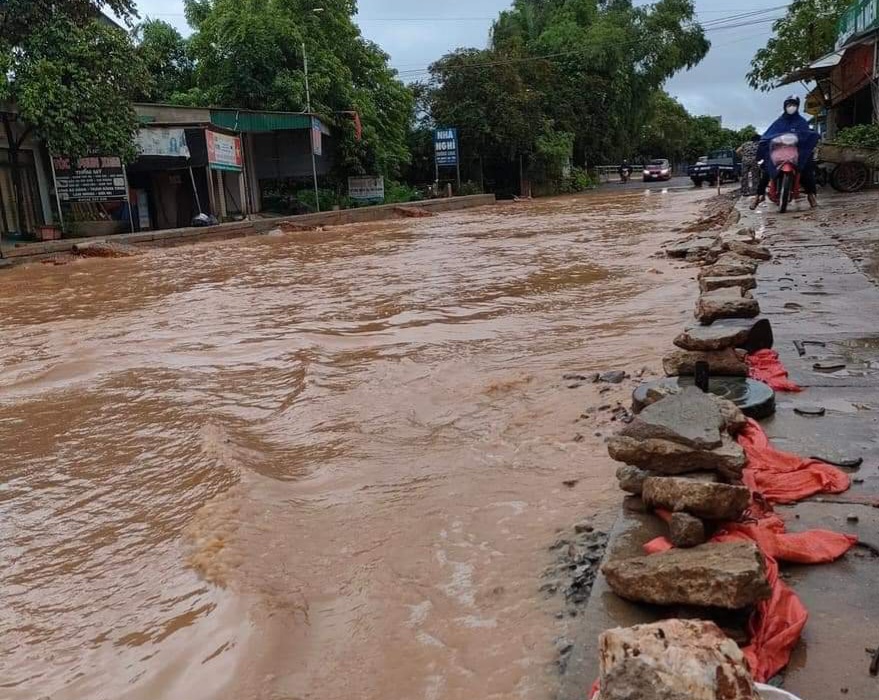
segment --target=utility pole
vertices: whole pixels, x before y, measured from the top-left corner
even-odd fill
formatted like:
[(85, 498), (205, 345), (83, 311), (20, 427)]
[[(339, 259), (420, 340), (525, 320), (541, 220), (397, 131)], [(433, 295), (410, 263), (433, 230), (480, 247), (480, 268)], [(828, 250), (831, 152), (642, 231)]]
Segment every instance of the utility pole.
[(308, 67), (308, 61), (305, 44), (303, 41), (302, 48), (304, 63), (304, 69), (307, 105), (306, 110), (309, 116), (309, 145), (311, 153), (312, 170), (314, 186), (315, 199), (316, 209), (319, 214), (320, 210), (318, 181), (314, 148), (314, 137), (313, 133), (314, 125), (313, 117), (311, 113), (311, 106)]

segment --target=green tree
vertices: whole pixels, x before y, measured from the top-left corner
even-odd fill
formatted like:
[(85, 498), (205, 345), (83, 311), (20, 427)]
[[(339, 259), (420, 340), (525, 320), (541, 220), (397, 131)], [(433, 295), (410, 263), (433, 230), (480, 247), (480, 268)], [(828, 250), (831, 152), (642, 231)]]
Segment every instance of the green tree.
[(32, 134), (44, 141), (51, 153), (76, 158), (95, 153), (121, 155), (126, 161), (135, 157), (134, 136), (139, 125), (130, 100), (140, 86), (150, 80), (139, 61), (128, 33), (102, 18), (99, 11), (109, 8), (128, 21), (134, 16), (134, 5), (126, 0), (103, 2), (96, 0), (7, 0), (0, 15), (0, 102), (12, 105), (13, 109), (0, 112), (8, 146), (19, 228), (23, 228), (24, 216), (19, 152), (26, 138)]
[(516, 154), (546, 164), (548, 147), (555, 163), (560, 159), (556, 149), (564, 147), (575, 165), (597, 164), (632, 154), (653, 108), (653, 98), (667, 79), (680, 70), (697, 65), (710, 47), (695, 19), (691, 0), (660, 0), (652, 5), (635, 7), (630, 0), (515, 0), (511, 9), (501, 13), (492, 28), (489, 50), (460, 49), (431, 66), (432, 112), (434, 120), (459, 127), (463, 150), (490, 157), (512, 159)]
[(685, 153), (687, 160), (692, 160), (701, 155), (707, 154), (714, 150), (736, 148), (742, 143), (738, 132), (724, 128), (714, 117), (706, 116), (700, 116), (691, 118), (690, 134)]
[(540, 94), (529, 86), (516, 66), (510, 62), (493, 65), (498, 56), (491, 50), (462, 49), (445, 56), (430, 67), (432, 91), (428, 106), (436, 126), (456, 126), (459, 130), (459, 138), (466, 149), (483, 155), (497, 154), (510, 160), (520, 153), (532, 151), (536, 134), (534, 128), (535, 114), (539, 113)]
[[(356, 8), (353, 0), (324, 0), (318, 13), (312, 0), (186, 0), (187, 19), (196, 30), (190, 39), (190, 54), (195, 62), (195, 87), (178, 98), (190, 104), (222, 104), (254, 109), (306, 111), (307, 102), (302, 44), (308, 56), (312, 110), (335, 122), (340, 139), (338, 165), (351, 171), (377, 171), (393, 176), (408, 159), (407, 136), (413, 104), (412, 95), (388, 66), (388, 56), (373, 43), (364, 39), (352, 18)], [(350, 119), (341, 113), (354, 111), (360, 115), (364, 141), (356, 143)]]
[(188, 53), (188, 43), (176, 28), (169, 24), (160, 20), (148, 19), (134, 27), (133, 36), (137, 45), (137, 53), (146, 69), (152, 77), (151, 83), (144, 86), (137, 98), (144, 101), (165, 102), (173, 101), (175, 95), (188, 92), (194, 87), (194, 64)]
[(683, 105), (663, 91), (658, 91), (652, 96), (649, 107), (649, 117), (643, 124), (639, 137), (640, 142), (638, 148), (639, 155), (644, 159), (666, 157), (674, 161), (685, 159), (689, 156), (688, 150), (692, 129), (692, 118)]
[(774, 36), (756, 54), (751, 63), (751, 69), (747, 76), (749, 84), (756, 89), (767, 91), (775, 87), (781, 79), (795, 70), (803, 67), (832, 50), (836, 39), (838, 22), (843, 12), (852, 4), (852, 0), (795, 0), (788, 7), (786, 14), (773, 24)]

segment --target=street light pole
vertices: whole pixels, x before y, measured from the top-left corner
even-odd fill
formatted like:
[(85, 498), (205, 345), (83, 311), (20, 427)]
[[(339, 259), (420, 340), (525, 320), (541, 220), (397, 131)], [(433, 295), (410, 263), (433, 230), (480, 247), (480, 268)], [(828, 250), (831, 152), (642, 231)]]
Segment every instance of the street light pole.
[(311, 154), (312, 169), (316, 209), (319, 214), (320, 210), (318, 180), (314, 147), (314, 136), (313, 132), (314, 126), (314, 118), (311, 113), (311, 106), (308, 67), (308, 60), (305, 43), (303, 41), (302, 48), (304, 63), (304, 68), (306, 95), (307, 105), (306, 110), (308, 114), (310, 123), (309, 126), (309, 146)]

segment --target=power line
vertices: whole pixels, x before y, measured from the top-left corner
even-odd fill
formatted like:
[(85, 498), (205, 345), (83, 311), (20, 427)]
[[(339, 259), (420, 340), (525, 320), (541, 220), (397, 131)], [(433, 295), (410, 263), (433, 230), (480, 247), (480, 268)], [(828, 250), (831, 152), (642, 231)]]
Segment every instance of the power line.
[[(588, 51), (590, 47), (586, 46), (579, 49), (542, 55), (508, 59), (461, 66), (461, 68), (472, 69), (537, 61), (568, 56), (576, 56)], [(730, 18), (725, 18), (726, 24), (714, 25), (704, 30), (706, 34), (723, 30), (747, 27), (776, 21), (779, 17), (761, 18), (754, 18), (737, 22), (729, 22), (729, 19), (738, 19), (739, 17), (735, 15)], [(429, 67), (412, 70), (398, 70), (398, 77), (413, 79), (431, 74)], [(650, 44), (650, 40), (645, 38), (644, 43)], [(778, 8), (773, 8), (762, 11), (768, 12)], [(637, 46), (639, 42), (633, 42), (632, 47)]]
[[(352, 18), (356, 21), (381, 22), (438, 22), (487, 21), (492, 22), (496, 20), (497, 16), (492, 17), (472, 16), (444, 17), (372, 17), (356, 15)], [(782, 5), (774, 7), (750, 10), (737, 15), (733, 15), (703, 22), (703, 26), (709, 25), (729, 19), (742, 18), (779, 9), (786, 9), (789, 5)], [(175, 17), (186, 18), (185, 13), (179, 12), (146, 12), (145, 15), (153, 17)], [(715, 11), (702, 11), (707, 14), (725, 12), (725, 10), (717, 10)], [(704, 13), (695, 13), (697, 17)]]

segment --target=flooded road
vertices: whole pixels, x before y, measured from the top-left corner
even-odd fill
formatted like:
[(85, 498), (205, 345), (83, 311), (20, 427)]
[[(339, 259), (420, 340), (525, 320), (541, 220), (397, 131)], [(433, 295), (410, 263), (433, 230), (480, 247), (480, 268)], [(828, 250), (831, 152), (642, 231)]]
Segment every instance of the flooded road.
[(555, 687), (555, 640), (569, 623), (555, 618), (563, 603), (537, 592), (556, 534), (586, 516), (608, 517), (619, 499), (601, 437), (612, 428), (606, 418), (577, 419), (585, 409), (627, 398), (631, 381), (599, 396), (597, 384), (569, 390), (560, 377), (568, 371), (655, 368), (691, 301), (690, 272), (651, 256), (677, 225), (695, 218), (709, 194), (651, 191), (509, 204), (447, 215), (156, 251), (135, 259), (83, 260), (63, 267), (31, 266), (0, 274), (0, 696), (10, 700), (389, 699), (551, 698)]

